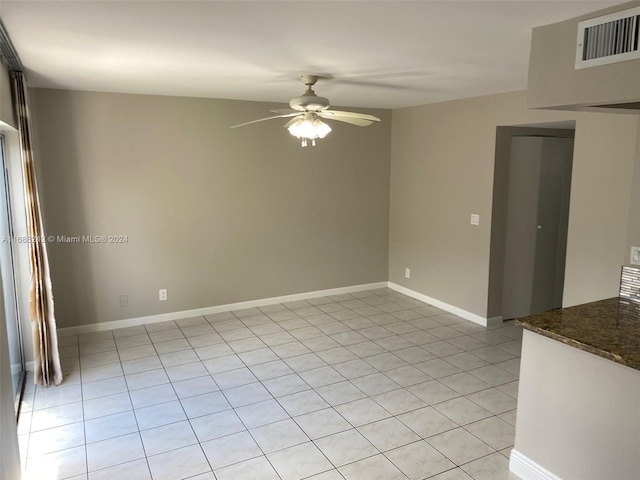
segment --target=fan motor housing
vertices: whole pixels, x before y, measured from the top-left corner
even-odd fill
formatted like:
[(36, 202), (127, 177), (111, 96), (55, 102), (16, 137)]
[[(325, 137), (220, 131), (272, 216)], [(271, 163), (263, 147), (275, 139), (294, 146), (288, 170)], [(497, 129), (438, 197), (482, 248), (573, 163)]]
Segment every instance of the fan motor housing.
[(289, 104), (292, 109), (300, 111), (321, 111), (326, 109), (330, 107), (329, 101), (327, 98), (314, 95), (304, 95), (306, 96), (295, 97), (290, 100)]

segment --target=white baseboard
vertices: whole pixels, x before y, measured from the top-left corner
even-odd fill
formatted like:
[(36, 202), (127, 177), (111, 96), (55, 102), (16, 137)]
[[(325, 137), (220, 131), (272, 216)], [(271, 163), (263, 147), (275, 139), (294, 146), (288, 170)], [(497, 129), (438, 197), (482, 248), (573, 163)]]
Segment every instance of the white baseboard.
[(61, 336), (115, 329), (193, 317), (249, 308), (264, 306), (325, 296), (342, 294), (388, 287), (388, 281), (381, 282), (302, 293), (241, 302), (195, 309), (120, 320), (62, 328), (58, 328), (58, 335)]
[(496, 317), (486, 318), (467, 311), (458, 307), (446, 303), (389, 281), (388, 283), (388, 287), (394, 290), (416, 299), (424, 302), (465, 319), (469, 320), (480, 325), (487, 327), (499, 326), (502, 322), (502, 317)]
[(101, 331), (181, 319), (230, 311), (276, 304), (300, 300), (388, 287), (393, 290), (401, 293), (483, 326), (492, 327), (502, 324), (502, 317), (485, 318), (397, 284), (385, 281), (381, 282), (344, 287), (261, 299), (194, 309), (133, 318), (71, 327), (59, 328), (58, 335), (62, 336)]
[(518, 476), (523, 480), (562, 480), (561, 478), (555, 475), (544, 468), (521, 453), (514, 449), (511, 450), (509, 468), (511, 472)]

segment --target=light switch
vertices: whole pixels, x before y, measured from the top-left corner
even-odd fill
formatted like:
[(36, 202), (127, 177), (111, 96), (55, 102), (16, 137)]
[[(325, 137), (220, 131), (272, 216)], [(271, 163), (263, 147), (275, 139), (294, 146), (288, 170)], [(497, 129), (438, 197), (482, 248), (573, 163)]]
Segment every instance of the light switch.
[(632, 246), (631, 248), (630, 263), (633, 265), (640, 265), (640, 247), (638, 247)]
[(471, 214), (471, 224), (474, 225), (479, 225), (479, 214)]

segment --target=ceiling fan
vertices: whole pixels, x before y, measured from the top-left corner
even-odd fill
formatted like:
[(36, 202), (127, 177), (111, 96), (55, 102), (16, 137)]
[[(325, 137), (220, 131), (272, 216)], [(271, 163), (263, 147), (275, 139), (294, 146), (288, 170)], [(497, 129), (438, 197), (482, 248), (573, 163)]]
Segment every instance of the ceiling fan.
[(380, 119), (372, 115), (345, 111), (329, 110), (330, 103), (327, 98), (317, 96), (312, 88), (316, 83), (319, 77), (315, 75), (304, 75), (299, 78), (308, 87), (302, 96), (292, 98), (289, 103), (292, 110), (286, 109), (271, 110), (276, 115), (232, 126), (234, 128), (272, 119), (285, 118), (291, 118), (284, 126), (294, 136), (300, 139), (303, 147), (307, 147), (309, 139), (314, 147), (316, 138), (324, 138), (331, 130), (330, 126), (323, 122), (320, 118), (339, 121), (359, 126), (367, 126)]

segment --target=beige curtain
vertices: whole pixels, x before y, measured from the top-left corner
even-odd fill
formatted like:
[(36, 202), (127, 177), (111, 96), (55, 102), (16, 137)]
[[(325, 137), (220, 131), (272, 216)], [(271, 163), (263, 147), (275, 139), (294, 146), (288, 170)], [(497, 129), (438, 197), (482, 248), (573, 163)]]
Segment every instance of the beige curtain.
[(28, 235), (31, 240), (29, 246), (31, 280), (29, 293), (30, 303), (30, 317), (32, 325), (35, 369), (34, 374), (35, 383), (46, 386), (59, 385), (63, 377), (59, 358), (56, 325), (54, 311), (53, 298), (47, 251), (42, 223), (34, 166), (27, 85), (24, 74), (20, 72), (12, 72), (13, 80), (14, 101), (17, 114), (22, 153)]

